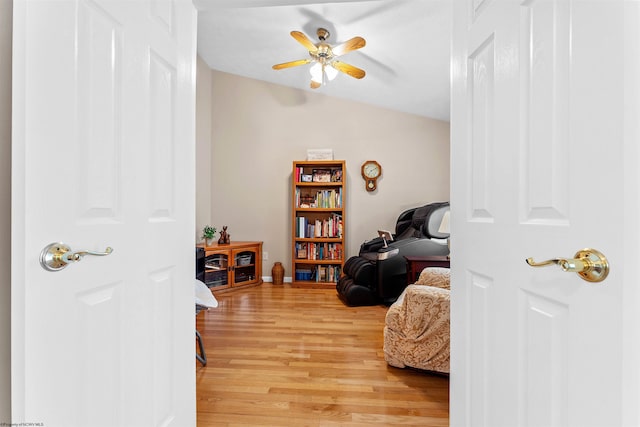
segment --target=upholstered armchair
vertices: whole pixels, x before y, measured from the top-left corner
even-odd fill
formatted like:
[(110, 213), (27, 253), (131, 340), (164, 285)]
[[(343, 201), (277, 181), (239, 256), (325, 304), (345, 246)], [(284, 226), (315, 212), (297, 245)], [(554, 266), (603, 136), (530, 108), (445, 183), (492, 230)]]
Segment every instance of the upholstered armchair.
[(444, 373), (449, 373), (450, 354), (450, 270), (446, 268), (430, 267), (424, 269), (415, 283), (407, 286), (397, 300), (390, 306), (386, 315), (384, 334), (384, 351), (385, 359), (389, 365), (400, 368), (409, 367)]

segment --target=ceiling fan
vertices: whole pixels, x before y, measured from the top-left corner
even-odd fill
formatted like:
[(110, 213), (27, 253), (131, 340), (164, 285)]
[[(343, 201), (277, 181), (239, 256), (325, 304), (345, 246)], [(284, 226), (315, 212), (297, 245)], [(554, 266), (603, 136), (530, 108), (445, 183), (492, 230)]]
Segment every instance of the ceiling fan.
[(316, 45), (304, 34), (299, 31), (293, 31), (289, 34), (309, 51), (310, 58), (304, 59), (273, 65), (272, 69), (277, 70), (307, 64), (315, 61), (315, 63), (310, 70), (312, 76), (310, 86), (312, 89), (316, 89), (326, 82), (326, 80), (333, 80), (339, 71), (358, 79), (363, 78), (366, 74), (364, 70), (335, 59), (337, 57), (361, 48), (365, 46), (366, 42), (362, 37), (355, 37), (339, 45), (332, 47), (326, 42), (330, 35), (329, 31), (323, 28), (317, 28), (317, 35), (320, 41)]

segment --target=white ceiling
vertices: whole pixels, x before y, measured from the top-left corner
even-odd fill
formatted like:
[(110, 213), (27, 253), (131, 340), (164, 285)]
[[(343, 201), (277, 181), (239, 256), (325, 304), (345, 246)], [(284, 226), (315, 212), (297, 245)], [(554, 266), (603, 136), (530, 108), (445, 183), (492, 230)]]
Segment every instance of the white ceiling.
[(342, 73), (326, 85), (313, 91), (327, 95), (361, 102), (412, 114), (449, 121), (449, 77), (451, 14), (450, 0), (371, 0), (367, 1), (337, 0), (330, 2), (300, 0), (193, 0), (198, 10), (198, 54), (213, 69), (237, 75), (310, 91), (310, 64), (276, 71), (271, 68), (273, 64), (308, 58), (308, 51), (289, 34), (293, 30), (303, 31), (312, 41), (317, 42), (316, 29), (322, 26), (330, 31), (329, 45), (337, 45), (357, 35), (366, 39), (366, 47), (341, 56), (340, 60), (366, 70), (366, 75), (361, 81)]

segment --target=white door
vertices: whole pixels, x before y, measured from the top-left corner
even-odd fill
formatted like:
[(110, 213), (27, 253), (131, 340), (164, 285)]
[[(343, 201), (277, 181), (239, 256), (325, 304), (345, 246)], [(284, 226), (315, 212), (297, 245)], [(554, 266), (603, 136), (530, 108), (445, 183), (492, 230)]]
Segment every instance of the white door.
[[(451, 426), (605, 426), (640, 425), (638, 414), (638, 290), (638, 205), (639, 85), (639, 2), (606, 0), (459, 0), (454, 3), (452, 119), (452, 317)], [(584, 247), (596, 248), (609, 258), (610, 273), (602, 283), (590, 283), (556, 265), (539, 268), (529, 267), (524, 260), (530, 256), (537, 262), (555, 258), (571, 258)]]
[[(16, 0), (14, 4), (12, 223), (12, 410), (13, 423), (40, 423), (47, 426), (195, 426), (194, 331), (194, 109), (196, 14), (190, 1)], [(49, 272), (39, 265), (40, 251), (51, 242), (64, 242), (74, 251), (114, 249), (108, 257), (89, 255), (59, 271)]]

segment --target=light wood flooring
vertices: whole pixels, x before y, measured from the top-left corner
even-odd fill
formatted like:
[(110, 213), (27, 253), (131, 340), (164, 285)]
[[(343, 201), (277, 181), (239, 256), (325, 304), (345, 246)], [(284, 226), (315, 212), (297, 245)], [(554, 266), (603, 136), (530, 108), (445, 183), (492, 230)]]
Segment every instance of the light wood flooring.
[(207, 366), (196, 363), (198, 426), (411, 426), (448, 426), (449, 379), (445, 377), (416, 370), (394, 368), (387, 365), (383, 355), (383, 332), (386, 306), (360, 307), (347, 307), (338, 298), (335, 290), (292, 289), (289, 285), (264, 285), (217, 296), (219, 307), (200, 313), (195, 324), (203, 337), (208, 360)]

